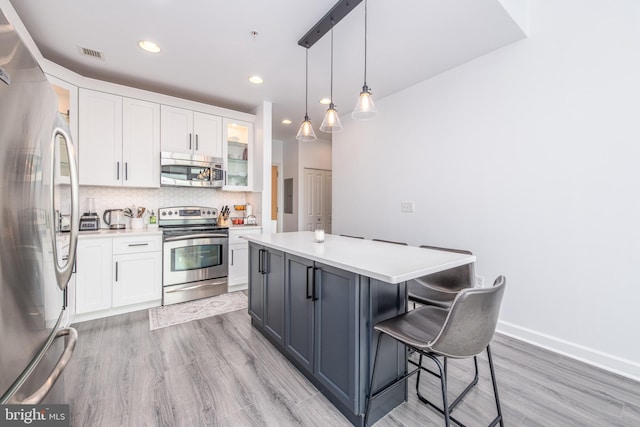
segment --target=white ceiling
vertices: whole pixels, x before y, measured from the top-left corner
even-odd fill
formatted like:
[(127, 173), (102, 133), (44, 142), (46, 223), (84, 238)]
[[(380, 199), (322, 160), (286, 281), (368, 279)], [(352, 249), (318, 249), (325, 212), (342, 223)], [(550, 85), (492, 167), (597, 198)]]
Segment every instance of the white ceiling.
[[(113, 0), (102, 2), (82, 0), (10, 0), (44, 56), (50, 60), (86, 76), (252, 113), (264, 99), (273, 103), (273, 138), (283, 140), (293, 139), (304, 116), (305, 74), (305, 50), (296, 43), (338, 0), (226, 0)], [(368, 55), (367, 82), (377, 100), (524, 37), (524, 33), (497, 0), (368, 0)], [(334, 99), (346, 127), (351, 119), (347, 114), (352, 110), (363, 83), (364, 63), (364, 0), (334, 28)], [(330, 53), (330, 38), (327, 34), (309, 50), (309, 114), (319, 137), (330, 138), (318, 130), (327, 107), (319, 104), (319, 98), (329, 97)], [(143, 39), (153, 40), (162, 47), (161, 54), (150, 54), (138, 49), (137, 42)], [(104, 62), (80, 55), (78, 46), (104, 52)], [(260, 87), (250, 84), (247, 77), (257, 73), (266, 81)], [(285, 117), (294, 123), (288, 126), (280, 124)], [(260, 34), (254, 39), (249, 32), (255, 30)]]

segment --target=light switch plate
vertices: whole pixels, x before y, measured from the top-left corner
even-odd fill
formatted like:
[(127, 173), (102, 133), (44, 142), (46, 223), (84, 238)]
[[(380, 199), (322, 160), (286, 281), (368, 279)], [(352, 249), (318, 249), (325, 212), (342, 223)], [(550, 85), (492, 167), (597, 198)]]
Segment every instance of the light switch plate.
[(415, 212), (415, 202), (413, 201), (405, 201), (401, 202), (401, 212)]

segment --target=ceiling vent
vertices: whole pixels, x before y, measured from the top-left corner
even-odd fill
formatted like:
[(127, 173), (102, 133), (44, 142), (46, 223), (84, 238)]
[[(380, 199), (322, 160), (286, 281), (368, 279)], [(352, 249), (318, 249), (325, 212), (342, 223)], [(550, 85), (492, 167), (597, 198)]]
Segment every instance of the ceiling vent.
[(104, 61), (104, 55), (102, 52), (95, 50), (78, 46), (78, 48), (80, 52), (83, 56), (87, 56), (96, 59)]

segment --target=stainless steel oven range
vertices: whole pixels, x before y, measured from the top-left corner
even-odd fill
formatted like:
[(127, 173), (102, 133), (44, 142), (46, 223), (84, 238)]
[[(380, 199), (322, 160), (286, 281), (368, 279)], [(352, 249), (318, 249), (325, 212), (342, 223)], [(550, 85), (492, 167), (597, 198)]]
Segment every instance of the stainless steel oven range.
[(217, 225), (218, 209), (207, 207), (194, 207), (189, 206), (160, 208), (158, 212), (158, 223), (163, 231), (163, 297), (162, 304), (167, 305), (226, 293), (228, 288), (227, 280), (228, 272), (228, 228)]

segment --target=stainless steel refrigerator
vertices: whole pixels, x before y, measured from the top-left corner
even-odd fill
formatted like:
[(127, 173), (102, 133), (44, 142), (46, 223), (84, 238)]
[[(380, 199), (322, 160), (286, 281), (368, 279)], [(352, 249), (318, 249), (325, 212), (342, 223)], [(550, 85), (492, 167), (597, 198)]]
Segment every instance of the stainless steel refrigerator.
[[(77, 169), (74, 149), (65, 119), (58, 112), (57, 98), (44, 74), (0, 9), (0, 404), (66, 403), (52, 393), (61, 385), (60, 375), (69, 362), (77, 339), (77, 332), (68, 326), (66, 288), (72, 273), (79, 227)], [(59, 227), (61, 209), (67, 209), (70, 216), (70, 231), (63, 232)]]

